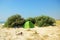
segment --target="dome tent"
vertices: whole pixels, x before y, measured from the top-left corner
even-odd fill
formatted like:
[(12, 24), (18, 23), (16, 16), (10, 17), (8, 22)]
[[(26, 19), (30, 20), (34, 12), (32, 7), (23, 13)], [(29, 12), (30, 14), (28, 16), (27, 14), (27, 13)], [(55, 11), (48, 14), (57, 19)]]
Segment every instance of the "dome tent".
[(24, 28), (28, 29), (26, 28), (34, 28), (34, 24), (30, 21), (26, 21), (28, 22), (26, 22), (25, 21)]

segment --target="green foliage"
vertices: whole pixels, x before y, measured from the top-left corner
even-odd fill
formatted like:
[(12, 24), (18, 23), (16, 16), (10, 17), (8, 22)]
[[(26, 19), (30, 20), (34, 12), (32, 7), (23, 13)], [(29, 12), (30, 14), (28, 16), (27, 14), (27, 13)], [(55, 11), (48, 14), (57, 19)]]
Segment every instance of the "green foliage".
[(7, 27), (18, 27), (23, 26), (23, 25), (25, 21), (19, 14), (15, 14), (17, 15), (12, 15), (12, 16), (8, 18), (4, 26)]
[(49, 26), (54, 25), (55, 21), (55, 19), (48, 16), (40, 16), (33, 18), (30, 17), (26, 19), (23, 18), (18, 14), (14, 15), (13, 15), (8, 18), (4, 25), (6, 27), (22, 27), (26, 21), (30, 21), (37, 26), (41, 26), (39, 27), (45, 26)]
[(25, 20), (27, 21), (31, 21), (34, 25), (35, 23), (35, 19), (30, 17)]
[(55, 21), (56, 20), (48, 16), (39, 16), (35, 18), (36, 22), (36, 25), (41, 26), (47, 26), (54, 25)]

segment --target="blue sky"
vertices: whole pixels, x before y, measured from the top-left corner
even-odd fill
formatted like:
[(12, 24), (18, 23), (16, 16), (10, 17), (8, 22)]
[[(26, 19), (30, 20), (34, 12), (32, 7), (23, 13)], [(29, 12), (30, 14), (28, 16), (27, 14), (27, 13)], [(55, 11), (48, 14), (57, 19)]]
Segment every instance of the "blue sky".
[(38, 16), (43, 15), (45, 15), (50, 16), (56, 19), (60, 19), (60, 0), (0, 0), (0, 20), (5, 20), (10, 16), (18, 13), (19, 14), (23, 17), (25, 18)]

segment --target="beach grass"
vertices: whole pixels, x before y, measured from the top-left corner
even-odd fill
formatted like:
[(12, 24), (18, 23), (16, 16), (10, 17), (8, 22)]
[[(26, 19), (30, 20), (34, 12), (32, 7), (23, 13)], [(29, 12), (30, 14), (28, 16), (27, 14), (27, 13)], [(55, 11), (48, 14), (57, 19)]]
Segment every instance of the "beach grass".
[(60, 20), (56, 20), (56, 25), (60, 25)]

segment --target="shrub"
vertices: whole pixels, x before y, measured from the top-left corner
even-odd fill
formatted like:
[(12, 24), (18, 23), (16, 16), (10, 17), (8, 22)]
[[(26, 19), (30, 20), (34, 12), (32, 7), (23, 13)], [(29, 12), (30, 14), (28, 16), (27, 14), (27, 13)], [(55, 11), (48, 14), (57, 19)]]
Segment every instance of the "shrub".
[(36, 25), (41, 26), (49, 26), (52, 25), (50, 26), (54, 25), (55, 21), (55, 19), (48, 16), (40, 16), (35, 18), (36, 22)]
[(12, 16), (8, 18), (4, 26), (7, 27), (18, 27), (23, 26), (23, 25), (25, 21), (19, 14), (15, 14), (17, 15), (12, 15)]
[(27, 21), (31, 21), (34, 25), (35, 23), (35, 19), (30, 17), (25, 20)]

